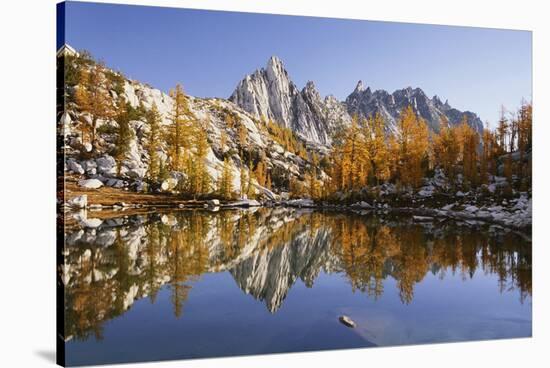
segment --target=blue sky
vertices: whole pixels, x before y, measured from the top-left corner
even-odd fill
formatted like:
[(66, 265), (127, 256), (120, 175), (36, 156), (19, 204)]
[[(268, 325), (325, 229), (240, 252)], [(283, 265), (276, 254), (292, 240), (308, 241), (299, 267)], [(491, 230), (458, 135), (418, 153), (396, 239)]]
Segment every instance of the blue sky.
[[(322, 96), (333, 94), (342, 101), (351, 93), (360, 79), (372, 89), (384, 89), (390, 92), (408, 86), (421, 88), (430, 96), (437, 95), (458, 109), (476, 112), (484, 121), (496, 122), (501, 104), (514, 110), (523, 98), (531, 100), (532, 66), (532, 41), (530, 32), (463, 27), (454, 27), (383, 22), (258, 14), (88, 3), (67, 2), (65, 41), (78, 49), (86, 49), (109, 66), (122, 71), (128, 76), (167, 91), (177, 83), (182, 83), (188, 94), (204, 97), (228, 97), (244, 76), (265, 65), (271, 54), (280, 57), (294, 82), (301, 89), (308, 80), (313, 80)], [(58, 48), (64, 38), (58, 36)]]

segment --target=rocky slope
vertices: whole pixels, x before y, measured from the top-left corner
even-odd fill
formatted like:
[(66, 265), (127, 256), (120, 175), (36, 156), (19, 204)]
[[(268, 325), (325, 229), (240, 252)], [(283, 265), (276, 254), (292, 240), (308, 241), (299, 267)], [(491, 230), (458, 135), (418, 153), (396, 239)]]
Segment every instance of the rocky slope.
[[(240, 186), (240, 170), (242, 166), (248, 175), (248, 166), (239, 158), (237, 140), (238, 126), (242, 124), (246, 128), (247, 142), (250, 152), (257, 157), (264, 152), (267, 168), (272, 173), (279, 173), (278, 182), (287, 182), (292, 176), (299, 177), (309, 165), (307, 161), (293, 152), (289, 151), (272, 136), (264, 122), (242, 109), (233, 102), (222, 99), (205, 99), (188, 96), (190, 109), (207, 132), (209, 145), (206, 160), (207, 169), (215, 183), (221, 174), (224, 156), (229, 156), (234, 179), (233, 186), (236, 191)], [(85, 185), (106, 185), (119, 188), (130, 187), (139, 191), (145, 190), (144, 184), (149, 162), (149, 158), (145, 148), (148, 140), (147, 135), (150, 128), (144, 116), (130, 122), (133, 137), (127, 155), (118, 173), (113, 153), (116, 148), (116, 119), (98, 122), (98, 151), (91, 155), (92, 146), (82, 139), (81, 124), (92, 124), (87, 113), (81, 113), (78, 104), (70, 102), (58, 122), (63, 137), (62, 150), (65, 156), (65, 172), (75, 175), (83, 179), (95, 179), (95, 182), (81, 182)], [(171, 122), (169, 117), (173, 104), (172, 98), (164, 92), (142, 83), (124, 78), (122, 88), (123, 97), (133, 108), (149, 110), (156, 103), (162, 118), (162, 126), (167, 127)], [(183, 173), (172, 172), (170, 179), (162, 189), (172, 190)], [(164, 142), (159, 152), (159, 157), (164, 165), (167, 161), (167, 148)], [(259, 186), (255, 182), (258, 193), (270, 196), (274, 194)], [(230, 128), (226, 122), (227, 115), (231, 115), (236, 124)], [(113, 103), (120, 97), (114, 90), (109, 90)], [(224, 132), (227, 138), (225, 147), (221, 147), (221, 138)], [(68, 85), (68, 93), (74, 93), (75, 87)]]

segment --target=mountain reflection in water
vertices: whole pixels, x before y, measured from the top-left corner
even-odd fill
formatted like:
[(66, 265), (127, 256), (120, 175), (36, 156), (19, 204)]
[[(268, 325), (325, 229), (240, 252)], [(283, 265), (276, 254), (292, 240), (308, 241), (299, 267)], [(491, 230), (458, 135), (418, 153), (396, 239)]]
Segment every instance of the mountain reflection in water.
[(186, 302), (194, 283), (205, 273), (229, 272), (242, 292), (262, 302), (272, 314), (284, 307), (284, 301), (293, 285), (300, 278), (308, 289), (313, 287), (320, 273), (342, 275), (348, 282), (350, 291), (362, 293), (375, 300), (384, 293), (384, 280), (393, 278), (402, 304), (412, 303), (416, 286), (430, 273), (442, 279), (449, 273), (460, 275), (464, 280), (472, 278), (476, 270), (498, 276), (498, 284), (493, 285), (501, 291), (517, 291), (521, 303), (531, 295), (531, 244), (515, 234), (487, 227), (480, 231), (472, 231), (451, 223), (432, 225), (415, 224), (406, 219), (382, 219), (371, 216), (277, 208), (261, 208), (248, 210), (229, 210), (214, 212), (199, 210), (186, 210), (163, 214), (144, 214), (108, 219), (97, 229), (75, 229), (66, 233), (65, 264), (60, 267), (61, 278), (65, 286), (65, 338), (81, 341), (93, 337), (102, 340), (104, 323), (126, 313), (136, 300), (147, 297), (154, 303), (161, 288), (168, 287), (174, 317), (184, 319)]

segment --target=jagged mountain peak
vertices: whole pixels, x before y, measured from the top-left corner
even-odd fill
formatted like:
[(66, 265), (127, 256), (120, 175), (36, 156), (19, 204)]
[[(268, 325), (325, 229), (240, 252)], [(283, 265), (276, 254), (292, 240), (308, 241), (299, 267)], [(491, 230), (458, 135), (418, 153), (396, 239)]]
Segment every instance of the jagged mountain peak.
[(397, 131), (397, 123), (401, 112), (406, 107), (411, 106), (415, 112), (426, 121), (431, 130), (438, 132), (439, 130), (440, 121), (444, 115), (452, 124), (459, 124), (465, 115), (469, 124), (478, 131), (482, 131), (482, 125), (481, 121), (477, 115), (468, 111), (460, 111), (451, 107), (446, 100), (444, 105), (436, 94), (433, 98), (429, 98), (421, 88), (409, 86), (405, 88), (396, 90), (391, 94), (384, 90), (377, 90), (373, 93), (357, 93), (357, 88), (346, 98), (346, 104), (351, 115), (356, 114), (362, 117), (372, 116), (377, 113), (380, 113), (386, 121), (386, 130), (391, 133)]
[(282, 60), (277, 56), (276, 55), (272, 55), (268, 60), (267, 64), (267, 68), (280, 69), (284, 69), (284, 65)]
[(279, 79), (279, 80), (284, 79), (289, 81), (288, 72), (287, 72), (281, 59), (276, 56), (271, 56), (268, 60), (266, 67), (266, 72), (268, 77), (271, 81)]
[(365, 88), (362, 80), (359, 80), (357, 83), (357, 84), (355, 88), (354, 92), (361, 93), (361, 92), (365, 91)]
[(313, 81), (307, 81), (306, 86), (302, 89), (302, 93), (305, 97), (307, 95), (316, 100), (321, 100), (321, 97)]
[(266, 69), (257, 70), (240, 81), (235, 90), (228, 99), (243, 109), (259, 118), (264, 117), (274, 120), (279, 124), (291, 129), (306, 141), (326, 145), (330, 144), (333, 128), (333, 121), (327, 117), (327, 109), (320, 95), (312, 81), (308, 82), (304, 88), (300, 91), (291, 79), (282, 62), (278, 57), (273, 56), (268, 60)]
[(314, 82), (310, 80), (306, 82), (306, 86), (303, 88), (306, 90), (316, 90), (316, 87)]
[(330, 94), (325, 96), (325, 103), (332, 102), (339, 102), (339, 100), (332, 94)]
[(418, 97), (427, 97), (423, 90), (417, 87), (413, 88), (412, 86), (408, 86), (408, 87), (401, 89), (396, 90), (391, 94), (398, 96), (406, 96), (407, 98)]
[(371, 116), (378, 112), (386, 120), (386, 129), (388, 133), (395, 132), (400, 112), (408, 106), (412, 107), (418, 115), (425, 119), (431, 129), (437, 132), (443, 115), (453, 124), (458, 124), (465, 115), (469, 123), (480, 132), (482, 128), (481, 120), (473, 113), (467, 111), (463, 112), (451, 107), (447, 101), (443, 104), (437, 95), (432, 98), (428, 97), (421, 88), (409, 86), (405, 88), (396, 90), (392, 94), (380, 89), (373, 92), (360, 79), (353, 91), (344, 102), (337, 101), (334, 97), (322, 99), (313, 81), (308, 81), (302, 90), (298, 89), (287, 72), (281, 59), (276, 56), (270, 56), (265, 69), (259, 69), (243, 78), (229, 99), (243, 109), (259, 118), (266, 117), (294, 130), (301, 138), (316, 144), (330, 145), (332, 135), (339, 125), (349, 123), (353, 114), (363, 117)]

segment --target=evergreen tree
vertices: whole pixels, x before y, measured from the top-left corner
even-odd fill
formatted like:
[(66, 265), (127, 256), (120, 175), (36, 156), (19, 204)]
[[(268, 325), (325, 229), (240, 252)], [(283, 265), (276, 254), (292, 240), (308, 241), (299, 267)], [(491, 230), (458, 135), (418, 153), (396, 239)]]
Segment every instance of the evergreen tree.
[(370, 159), (365, 140), (360, 128), (357, 114), (352, 119), (351, 126), (343, 130), (336, 143), (333, 150), (333, 157), (335, 162), (335, 166), (333, 172), (333, 189), (343, 191), (357, 190), (366, 185), (367, 179), (370, 169)]
[(211, 189), (212, 179), (206, 167), (205, 162), (209, 147), (207, 136), (207, 133), (201, 126), (196, 129), (197, 134), (196, 137), (196, 162), (197, 160), (196, 169), (196, 183), (194, 195), (208, 193)]
[(428, 128), (424, 120), (416, 116), (411, 106), (408, 106), (402, 113), (399, 120), (398, 129), (398, 139), (400, 154), (399, 176), (402, 184), (406, 186), (411, 186), (416, 189), (420, 184), (425, 172), (423, 163), (426, 159), (429, 145), (428, 134)]
[(226, 149), (228, 140), (227, 132), (225, 130), (222, 130), (220, 138), (220, 149), (222, 154), (225, 154)]
[(271, 174), (269, 171), (267, 174), (267, 179), (265, 185), (266, 188), (271, 190), (272, 188), (272, 183)]
[(158, 179), (159, 177), (159, 181), (163, 181), (169, 178), (170, 176), (170, 175), (167, 164), (161, 161), (159, 167), (159, 174)]
[(451, 128), (447, 119), (444, 116), (441, 120), (439, 133), (434, 138), (434, 148), (436, 163), (443, 171), (446, 176), (452, 184), (455, 182), (456, 174), (456, 167), (460, 149), (456, 129)]
[(313, 165), (308, 172), (307, 174), (306, 172), (305, 178), (307, 193), (311, 199), (319, 199), (321, 196), (321, 186), (319, 181), (317, 178), (317, 171), (316, 169)]
[(509, 124), (508, 120), (506, 117), (506, 110), (502, 105), (501, 110), (500, 117), (496, 131), (499, 149), (499, 154), (504, 154), (507, 150), (506, 139), (508, 134)]
[(525, 152), (532, 149), (532, 104), (527, 102), (523, 101), (518, 114), (518, 148), (521, 153), (525, 154)]
[(258, 162), (254, 171), (254, 175), (257, 181), (260, 186), (266, 187), (267, 179), (268, 176), (267, 169), (265, 162), (265, 153), (262, 151), (260, 158)]
[(118, 127), (117, 130), (116, 142), (114, 156), (117, 166), (117, 172), (120, 176), (120, 171), (122, 164), (126, 157), (130, 149), (130, 143), (134, 137), (134, 133), (129, 123), (129, 119), (127, 105), (123, 98), (119, 98), (117, 105), (117, 112), (116, 119)]
[(302, 198), (306, 192), (304, 187), (300, 181), (292, 175), (289, 180), (289, 193), (291, 198)]
[(247, 139), (248, 135), (248, 131), (245, 125), (241, 122), (239, 125), (238, 130), (238, 143), (240, 148), (240, 152), (241, 158), (248, 147)]
[(220, 196), (225, 199), (229, 199), (233, 198), (233, 172), (228, 158), (224, 158), (221, 176), (218, 181), (218, 191)]
[(390, 171), (390, 178), (394, 178), (398, 177), (398, 170), (400, 162), (400, 147), (397, 138), (394, 134), (391, 134), (388, 139), (388, 144), (389, 158), (388, 162)]
[(194, 155), (189, 151), (185, 151), (183, 159), (183, 170), (187, 176), (182, 182), (182, 186), (180, 189), (184, 194), (191, 195), (194, 199), (203, 194), (210, 192), (211, 189), (212, 179), (206, 167), (205, 161), (209, 146), (206, 131), (195, 122), (196, 126), (193, 127), (194, 135), (192, 142), (195, 153)]
[(246, 191), (248, 198), (254, 198), (255, 192), (253, 183), (254, 179), (253, 165), (252, 160), (249, 161), (248, 174), (248, 178)]
[(149, 128), (148, 139), (146, 148), (149, 158), (149, 164), (147, 174), (148, 179), (152, 182), (157, 182), (159, 179), (161, 171), (161, 165), (158, 152), (160, 148), (161, 140), (161, 116), (158, 110), (156, 103), (153, 103), (151, 110), (147, 113), (146, 118)]
[(531, 187), (531, 156), (526, 154), (532, 149), (532, 104), (523, 101), (518, 113), (517, 137), (519, 156), (519, 163), (516, 172), (521, 181), (520, 190), (524, 191)]
[(385, 125), (382, 116), (377, 112), (374, 117), (370, 117), (366, 122), (363, 134), (366, 140), (367, 149), (369, 153), (368, 156), (370, 159), (370, 165), (372, 168), (372, 172), (377, 184), (388, 180), (390, 176), (390, 153), (388, 144), (386, 142), (384, 128)]
[[(91, 66), (89, 69), (81, 69), (79, 74), (78, 85), (75, 94), (75, 99), (80, 111), (89, 115), (91, 122), (91, 129), (89, 129), (91, 134), (90, 142), (94, 151), (97, 149), (97, 144), (96, 133), (98, 120), (109, 120), (116, 116), (116, 114), (109, 91), (110, 85), (109, 81), (105, 76), (105, 68), (102, 62)], [(87, 123), (82, 121), (83, 131), (88, 129), (88, 127), (83, 128)]]
[(191, 148), (191, 141), (194, 136), (193, 131), (195, 118), (189, 107), (188, 99), (183, 90), (182, 86), (178, 84), (175, 89), (170, 90), (170, 95), (173, 100), (173, 107), (170, 116), (171, 123), (166, 132), (166, 140), (168, 151), (168, 155), (170, 159), (170, 169), (174, 171), (183, 171), (188, 156), (188, 152)]
[(241, 158), (240, 173), (240, 197), (245, 199), (245, 195), (247, 194), (247, 177), (245, 165), (243, 160)]
[(233, 129), (233, 128), (235, 124), (235, 119), (232, 114), (226, 114), (224, 119), (225, 123), (228, 128)]
[(464, 176), (466, 180), (468, 180), (471, 185), (475, 187), (479, 184), (478, 168), (477, 167), (478, 159), (478, 155), (477, 151), (479, 146), (479, 134), (470, 127), (464, 119), (463, 126), (464, 126), (463, 131), (463, 142), (464, 146), (463, 151), (463, 164)]
[(492, 133), (489, 128), (489, 123), (487, 122), (483, 131), (482, 136), (482, 153), (480, 159), (480, 180), (482, 184), (488, 184), (488, 174), (490, 173), (494, 175), (494, 171), (493, 167), (497, 167), (494, 162), (495, 158), (493, 157), (494, 143), (493, 137)]

